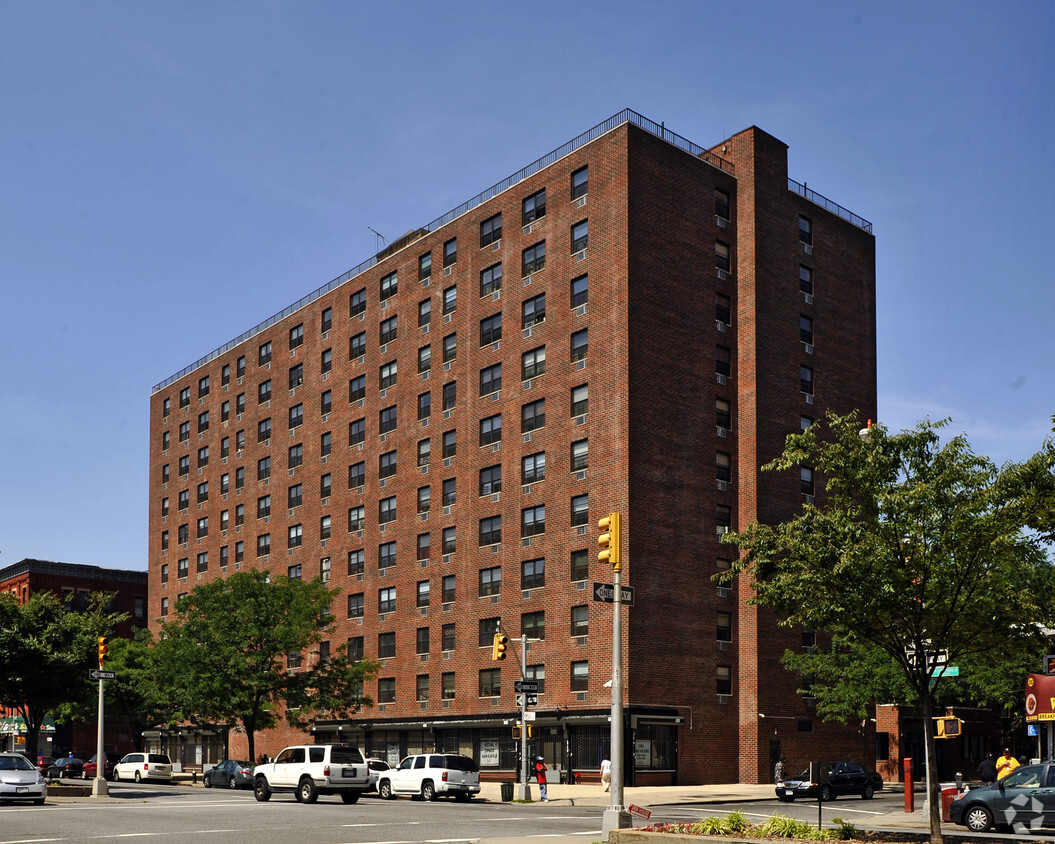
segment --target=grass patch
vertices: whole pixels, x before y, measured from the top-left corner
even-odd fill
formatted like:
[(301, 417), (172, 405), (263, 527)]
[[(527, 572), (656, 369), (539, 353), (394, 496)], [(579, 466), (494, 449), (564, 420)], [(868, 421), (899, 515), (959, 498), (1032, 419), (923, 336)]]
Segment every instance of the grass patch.
[(721, 836), (734, 836), (744, 838), (771, 839), (795, 839), (811, 841), (835, 841), (852, 839), (858, 832), (857, 827), (840, 819), (832, 819), (838, 826), (834, 829), (817, 829), (810, 823), (779, 815), (770, 817), (762, 824), (749, 824), (743, 812), (737, 811), (725, 816), (709, 816), (692, 823), (655, 824), (640, 828), (644, 831), (678, 834)]

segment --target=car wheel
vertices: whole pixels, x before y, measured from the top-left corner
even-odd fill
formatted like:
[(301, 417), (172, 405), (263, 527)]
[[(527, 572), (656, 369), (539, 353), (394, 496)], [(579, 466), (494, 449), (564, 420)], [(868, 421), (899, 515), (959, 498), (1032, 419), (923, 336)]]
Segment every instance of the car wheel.
[(115, 766), (115, 768), (112, 773), (112, 778), (115, 783), (120, 781), (119, 774), (118, 776), (118, 771)]
[(993, 820), (991, 812), (985, 807), (981, 805), (974, 805), (967, 810), (964, 816), (963, 822), (972, 832), (984, 832), (991, 827)]
[(354, 791), (345, 791), (341, 792), (342, 801), (346, 804), (354, 804), (358, 802), (361, 792), (352, 790)]
[(211, 779), (208, 774), (203, 776), (203, 784), (205, 788), (211, 788), (212, 784)]
[(431, 802), (435, 799), (435, 790), (433, 782), (427, 780), (422, 784), (421, 791), (421, 796), (424, 801)]
[(234, 775), (230, 775), (228, 782), (228, 787), (231, 789), (236, 789), (237, 787), (236, 779)]
[(297, 789), (296, 797), (299, 802), (306, 804), (310, 804), (316, 802), (318, 795), (317, 789), (312, 779), (305, 777), (300, 782)]
[(141, 775), (139, 771), (137, 770), (134, 775), (134, 779), (136, 783), (140, 783), (141, 781)]
[(874, 794), (874, 786), (870, 783), (866, 784), (862, 793), (862, 798), (867, 800), (872, 798)]
[(256, 777), (254, 781), (254, 793), (255, 799), (259, 802), (266, 802), (270, 799), (271, 791), (265, 777)]
[(383, 780), (378, 785), (378, 790), (379, 796), (383, 799), (388, 800), (393, 798), (393, 796), (390, 782), (387, 780)]
[(820, 798), (822, 802), (827, 802), (835, 799), (835, 794), (830, 785), (822, 785), (820, 789)]

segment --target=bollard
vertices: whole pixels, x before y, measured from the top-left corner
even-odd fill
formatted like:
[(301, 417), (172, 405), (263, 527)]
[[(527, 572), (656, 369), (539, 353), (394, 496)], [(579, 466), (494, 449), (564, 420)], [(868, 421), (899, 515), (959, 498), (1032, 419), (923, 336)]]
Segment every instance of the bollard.
[(961, 772), (957, 772), (955, 776), (956, 789), (958, 794), (962, 793), (963, 789), (963, 777)]
[(912, 763), (913, 761), (911, 757), (907, 757), (903, 761), (904, 782), (905, 790), (905, 812), (910, 813), (914, 812), (914, 795), (913, 791), (914, 785), (912, 771)]
[(195, 770), (193, 771), (192, 772), (192, 784), (196, 785), (197, 781), (197, 771)]

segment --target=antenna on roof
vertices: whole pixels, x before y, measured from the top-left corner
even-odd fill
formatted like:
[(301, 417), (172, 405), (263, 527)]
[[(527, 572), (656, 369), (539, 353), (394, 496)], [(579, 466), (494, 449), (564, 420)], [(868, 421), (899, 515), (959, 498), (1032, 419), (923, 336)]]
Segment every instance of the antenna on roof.
[(382, 234), (371, 227), (367, 226), (370, 231), (374, 233), (376, 237), (375, 242), (375, 249), (379, 252), (383, 246), (387, 245), (387, 238)]

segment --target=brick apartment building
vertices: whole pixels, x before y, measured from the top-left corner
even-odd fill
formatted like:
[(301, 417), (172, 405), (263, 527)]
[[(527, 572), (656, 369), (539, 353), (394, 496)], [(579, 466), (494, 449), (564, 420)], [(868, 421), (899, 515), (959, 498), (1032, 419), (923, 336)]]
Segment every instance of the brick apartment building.
[[(594, 778), (609, 741), (612, 605), (593, 601), (593, 582), (611, 582), (611, 569), (596, 560), (597, 520), (612, 510), (623, 514), (624, 584), (635, 588), (635, 605), (623, 607), (626, 780), (629, 784), (768, 781), (774, 757), (874, 759), (874, 732), (822, 723), (779, 660), (785, 649), (809, 647), (811, 634), (778, 628), (772, 615), (748, 604), (748, 584), (722, 589), (711, 579), (735, 553), (718, 542), (726, 529), (792, 515), (815, 490), (812, 476), (760, 475), (760, 466), (781, 452), (785, 437), (831, 408), (876, 416), (875, 263), (871, 224), (788, 178), (786, 145), (754, 126), (706, 150), (627, 110), (580, 136), (157, 385), (151, 397), (149, 616), (156, 625), (195, 584), (246, 568), (324, 579), (340, 590), (324, 650), (347, 646), (383, 663), (371, 689), (376, 704), (348, 722), (319, 721), (315, 740), (353, 740), (390, 761), (420, 749), (459, 750), (480, 759), (485, 777), (510, 774), (516, 763), (514, 683), (520, 659), (491, 660), (492, 636), (498, 619), (514, 641), (528, 635), (527, 674), (541, 683), (532, 748), (553, 768)], [(274, 754), (294, 733), (280, 729), (258, 740), (258, 748)]]

